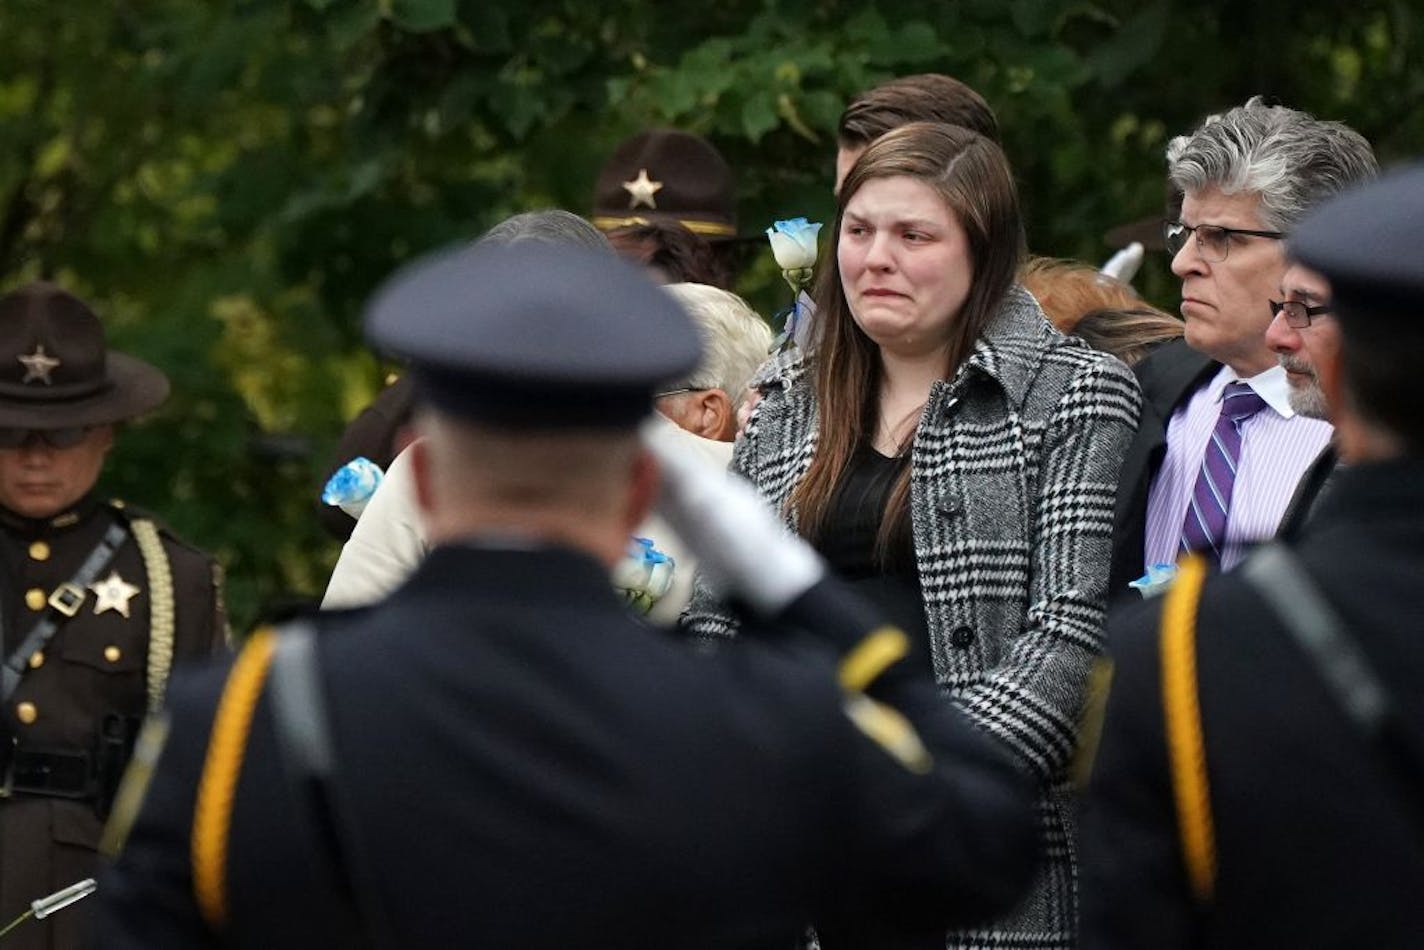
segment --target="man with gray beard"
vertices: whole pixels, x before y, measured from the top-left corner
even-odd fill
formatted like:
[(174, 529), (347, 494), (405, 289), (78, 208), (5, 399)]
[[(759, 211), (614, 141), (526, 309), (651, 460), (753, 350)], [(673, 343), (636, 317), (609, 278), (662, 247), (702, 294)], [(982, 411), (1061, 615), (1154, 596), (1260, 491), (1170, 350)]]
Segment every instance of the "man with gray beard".
[[(1330, 285), (1322, 275), (1298, 263), (1290, 263), (1281, 280), (1281, 299), (1270, 301), (1273, 318), (1267, 329), (1265, 341), (1277, 355), (1278, 363), (1286, 373), (1291, 407), (1303, 417), (1329, 420), (1329, 408), (1315, 369), (1318, 362), (1339, 354), (1340, 334), (1333, 316)], [(1283, 539), (1294, 539), (1308, 520), (1340, 461), (1333, 440), (1305, 472), (1283, 515), (1277, 536)]]

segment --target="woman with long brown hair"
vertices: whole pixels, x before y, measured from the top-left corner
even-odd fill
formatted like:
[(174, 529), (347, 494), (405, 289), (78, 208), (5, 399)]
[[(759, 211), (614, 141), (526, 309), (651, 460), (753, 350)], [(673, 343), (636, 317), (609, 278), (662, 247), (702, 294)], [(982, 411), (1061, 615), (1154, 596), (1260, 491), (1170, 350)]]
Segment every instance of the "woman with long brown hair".
[[(997, 144), (954, 126), (915, 122), (870, 144), (841, 186), (833, 252), (823, 263), (817, 293), (819, 340), (811, 355), (789, 359), (762, 380), (763, 394), (735, 451), (733, 469), (746, 476), (837, 569), (905, 628), (934, 673), (944, 691), (975, 723), (1004, 743), (1041, 782), (1044, 861), (1033, 891), (1011, 917), (948, 938), (950, 947), (1072, 947), (1076, 937), (1076, 882), (1070, 790), (1065, 776), (1090, 667), (1101, 651), (1114, 500), (1120, 463), (1137, 421), (1140, 397), (1134, 378), (1121, 363), (1057, 332), (1014, 278), (1024, 243), (1013, 176)], [(836, 920), (817, 923), (824, 950), (853, 946), (942, 946), (943, 938), (895, 934), (895, 922)], [(684, 619), (691, 632), (710, 639), (734, 634), (737, 619), (701, 585)]]

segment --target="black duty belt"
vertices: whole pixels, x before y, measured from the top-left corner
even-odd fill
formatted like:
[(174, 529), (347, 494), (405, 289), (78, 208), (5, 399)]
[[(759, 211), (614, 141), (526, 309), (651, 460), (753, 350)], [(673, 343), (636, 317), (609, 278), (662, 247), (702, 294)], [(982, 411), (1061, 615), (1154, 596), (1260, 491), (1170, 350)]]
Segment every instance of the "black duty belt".
[(127, 524), (121, 518), (112, 524), (72, 578), (54, 590), (48, 600), (49, 608), (0, 668), (0, 704), (7, 703), (19, 685), (32, 655), (44, 649), (61, 624), (78, 612), (87, 596), (87, 589), (110, 562), (129, 535)]
[(80, 800), (93, 798), (96, 790), (95, 776), (91, 756), (85, 751), (43, 751), (14, 747), (8, 756), (0, 786), (0, 799), (19, 794), (40, 795)]

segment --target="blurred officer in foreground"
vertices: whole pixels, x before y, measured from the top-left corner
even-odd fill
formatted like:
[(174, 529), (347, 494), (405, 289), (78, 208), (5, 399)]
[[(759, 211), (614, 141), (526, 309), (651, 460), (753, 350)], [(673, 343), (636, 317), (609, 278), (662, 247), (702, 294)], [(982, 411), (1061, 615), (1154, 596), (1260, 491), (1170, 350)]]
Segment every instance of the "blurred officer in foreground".
[[(787, 947), (811, 917), (880, 914), (908, 928), (939, 929), (1007, 910), (1027, 885), (1035, 859), (1030, 785), (907, 663), (905, 638), (840, 596), (810, 549), (785, 535), (747, 488), (673, 453), (655, 461), (637, 434), (659, 385), (697, 365), (698, 339), (679, 306), (625, 263), (572, 249), (530, 246), (465, 250), (415, 265), (380, 293), (367, 320), (374, 341), (408, 360), (425, 401), (413, 469), (434, 551), (384, 603), (256, 635), (234, 664), (175, 685), (167, 745), (126, 848), (101, 885), (108, 946)], [(611, 590), (608, 573), (658, 490), (660, 464), (666, 468), (664, 512), (703, 559), (703, 568), (760, 612), (801, 618), (817, 635), (746, 643), (711, 656), (635, 622)]]
[[(216, 565), (206, 555), (179, 542), (148, 517), (92, 494), (119, 423), (159, 406), (170, 390), (165, 375), (145, 362), (108, 350), (100, 321), (85, 303), (54, 285), (33, 282), (0, 298), (0, 640), (4, 664), (0, 683), (0, 927), (17, 917), (37, 899), (94, 874), (101, 827), (144, 714), (159, 706), (172, 661), (208, 653), (223, 643), (225, 631)], [(42, 921), (27, 921), (3, 939), (5, 949), (80, 947), (92, 904), (87, 902)]]
[(1290, 240), (1294, 257), (1329, 282), (1340, 347), (1314, 353), (1314, 366), (1347, 468), (1339, 472), (1298, 541), (1267, 545), (1230, 574), (1205, 579), (1202, 561), (1186, 561), (1164, 602), (1148, 602), (1109, 626), (1118, 666), (1085, 815), (1084, 934), (1087, 947), (1424, 947), (1424, 919), (1416, 904), (1424, 882), (1424, 591), (1424, 407), (1418, 376), (1424, 353), (1424, 165), (1338, 197), (1305, 220)]

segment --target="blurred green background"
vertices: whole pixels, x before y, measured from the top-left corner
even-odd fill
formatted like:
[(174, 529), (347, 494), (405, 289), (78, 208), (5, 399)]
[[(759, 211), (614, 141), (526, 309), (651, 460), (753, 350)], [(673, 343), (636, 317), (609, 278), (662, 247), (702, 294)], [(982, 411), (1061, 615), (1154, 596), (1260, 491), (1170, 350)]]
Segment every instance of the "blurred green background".
[[(46, 276), (91, 299), (116, 344), (161, 366), (173, 377), (175, 396), (161, 412), (123, 435), (102, 488), (160, 512), (182, 536), (217, 553), (228, 569), (234, 626), (243, 629), (266, 603), (320, 593), (337, 552), (312, 517), (319, 482), (342, 426), (380, 387), (387, 371), (361, 346), (361, 302), (389, 271), (428, 248), (469, 238), (513, 211), (558, 205), (586, 214), (597, 170), (620, 138), (653, 124), (706, 134), (738, 173), (742, 230), (752, 235), (778, 217), (830, 220), (835, 118), (852, 93), (898, 74), (944, 71), (980, 90), (997, 112), (1020, 183), (1034, 252), (1102, 261), (1112, 250), (1102, 236), (1112, 226), (1162, 210), (1164, 143), (1203, 117), (1259, 93), (1360, 129), (1388, 165), (1424, 152), (1424, 58), (1420, 58), (1424, 4), (1399, 0), (1334, 3), (1044, 0), (880, 3), (831, 0), (722, 0), (711, 4), (578, 0), (131, 0), (0, 0), (0, 286)], [(786, 301), (769, 254), (751, 244), (740, 289), (767, 315)], [(1151, 260), (1137, 283), (1149, 298), (1173, 311), (1176, 297), (1163, 261)]]

